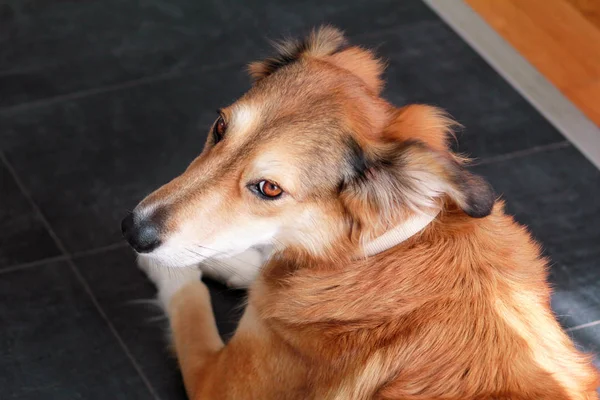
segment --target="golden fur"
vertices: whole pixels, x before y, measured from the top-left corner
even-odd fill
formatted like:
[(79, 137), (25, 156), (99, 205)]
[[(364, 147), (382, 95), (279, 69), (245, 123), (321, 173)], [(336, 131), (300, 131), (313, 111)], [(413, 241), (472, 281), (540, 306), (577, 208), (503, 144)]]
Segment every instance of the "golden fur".
[[(383, 65), (367, 50), (347, 46), (341, 32), (329, 27), (313, 32), (305, 41), (280, 44), (277, 56), (249, 66), (255, 85), (246, 95), (223, 111), (230, 123), (224, 139), (218, 145), (210, 138), (204, 151), (183, 174), (148, 197), (140, 206), (160, 211), (165, 240), (174, 235), (209, 247), (211, 237), (221, 237), (238, 225), (272, 227), (276, 252), (250, 290), (247, 309), (233, 338), (225, 346), (218, 336), (207, 290), (201, 282), (191, 282), (176, 292), (167, 305), (176, 351), (190, 399), (513, 399), (597, 399), (598, 376), (588, 357), (576, 350), (551, 313), (546, 261), (527, 231), (506, 214), (487, 183), (464, 168), (463, 159), (449, 152), (447, 140), (454, 122), (438, 109), (418, 104), (397, 109), (381, 98)], [(361, 246), (417, 212), (441, 212), (436, 219), (418, 234), (382, 253), (369, 257), (359, 257)], [(282, 187), (287, 195), (276, 201), (259, 200), (245, 188), (256, 178), (268, 178)]]

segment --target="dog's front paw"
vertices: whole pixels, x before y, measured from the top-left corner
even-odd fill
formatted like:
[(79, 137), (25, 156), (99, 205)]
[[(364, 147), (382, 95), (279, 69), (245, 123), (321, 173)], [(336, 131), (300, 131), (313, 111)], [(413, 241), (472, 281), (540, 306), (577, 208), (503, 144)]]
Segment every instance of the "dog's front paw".
[(173, 268), (157, 265), (143, 258), (138, 258), (138, 265), (146, 274), (150, 280), (154, 283), (157, 288), (157, 298), (162, 308), (166, 312), (171, 299), (182, 287), (191, 282), (199, 281), (202, 274), (198, 267), (189, 267)]

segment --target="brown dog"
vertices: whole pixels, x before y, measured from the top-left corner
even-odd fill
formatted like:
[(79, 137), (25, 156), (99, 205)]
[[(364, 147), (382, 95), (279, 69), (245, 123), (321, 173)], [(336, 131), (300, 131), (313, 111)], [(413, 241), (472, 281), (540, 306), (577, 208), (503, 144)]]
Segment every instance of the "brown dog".
[[(302, 41), (281, 44), (275, 57), (249, 65), (255, 85), (240, 100), (221, 110), (203, 152), (183, 174), (147, 197), (123, 223), (124, 232), (159, 289), (159, 296), (170, 318), (175, 348), (190, 399), (597, 399), (598, 376), (588, 357), (578, 352), (556, 321), (549, 306), (550, 290), (546, 280), (547, 263), (527, 231), (505, 215), (487, 182), (463, 169), (464, 160), (451, 153), (446, 142), (454, 123), (436, 108), (420, 105), (395, 108), (380, 97), (382, 65), (369, 50), (347, 46), (341, 32), (325, 26)], [(197, 269), (171, 268), (195, 264), (207, 258), (232, 257), (256, 245), (273, 245), (276, 251), (250, 288), (248, 305), (235, 336), (224, 346), (217, 332), (208, 294)]]

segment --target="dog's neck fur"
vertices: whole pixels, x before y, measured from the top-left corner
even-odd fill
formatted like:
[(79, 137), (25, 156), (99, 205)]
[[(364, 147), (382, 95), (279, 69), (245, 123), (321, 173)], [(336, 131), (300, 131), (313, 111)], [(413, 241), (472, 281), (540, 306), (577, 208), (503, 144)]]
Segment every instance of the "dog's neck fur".
[(438, 213), (423, 213), (415, 214), (393, 228), (387, 231), (382, 235), (364, 245), (363, 248), (363, 255), (367, 257), (375, 255), (385, 251), (403, 242), (421, 231), (437, 217)]

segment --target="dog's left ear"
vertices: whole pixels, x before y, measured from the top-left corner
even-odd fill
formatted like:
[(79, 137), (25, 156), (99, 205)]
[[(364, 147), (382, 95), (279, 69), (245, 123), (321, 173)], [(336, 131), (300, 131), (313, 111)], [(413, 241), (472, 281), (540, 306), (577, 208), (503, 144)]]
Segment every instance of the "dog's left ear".
[(348, 44), (343, 32), (333, 27), (326, 25), (312, 31), (309, 35), (300, 40), (296, 39), (290, 39), (272, 43), (277, 53), (275, 55), (260, 61), (256, 61), (249, 64), (248, 71), (255, 82), (262, 80), (281, 68), (293, 63), (304, 57), (312, 57), (321, 58), (329, 56), (345, 48)]
[(424, 106), (410, 106), (414, 108), (399, 110), (388, 127), (393, 129), (376, 142), (354, 143), (350, 146), (348, 159), (350, 167), (348, 175), (341, 189), (341, 197), (350, 213), (361, 226), (379, 226), (383, 223), (394, 223), (394, 218), (406, 211), (422, 211), (442, 206), (445, 199), (449, 199), (459, 207), (469, 216), (475, 218), (485, 217), (491, 213), (495, 200), (495, 195), (490, 185), (481, 177), (471, 173), (463, 166), (463, 160), (450, 152), (445, 144), (448, 133), (450, 120), (435, 108)]

